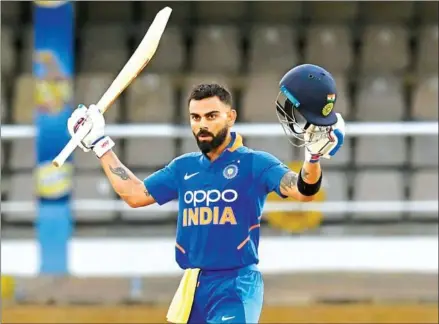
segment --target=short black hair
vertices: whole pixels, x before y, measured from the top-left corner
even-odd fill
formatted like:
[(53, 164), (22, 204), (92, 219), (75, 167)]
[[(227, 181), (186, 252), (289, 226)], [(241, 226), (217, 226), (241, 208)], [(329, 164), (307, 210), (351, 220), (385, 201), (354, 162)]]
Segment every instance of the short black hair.
[(232, 107), (233, 102), (231, 92), (223, 86), (215, 83), (208, 83), (206, 84), (200, 84), (196, 86), (192, 89), (188, 98), (187, 103), (189, 104), (191, 100), (200, 100), (208, 98), (217, 97), (223, 103)]

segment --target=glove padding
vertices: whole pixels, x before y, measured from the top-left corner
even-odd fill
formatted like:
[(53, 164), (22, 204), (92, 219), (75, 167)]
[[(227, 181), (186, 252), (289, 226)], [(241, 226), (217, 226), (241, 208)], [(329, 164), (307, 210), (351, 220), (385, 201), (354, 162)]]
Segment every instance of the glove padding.
[(107, 136), (105, 136), (105, 121), (104, 117), (95, 104), (90, 106), (88, 109), (83, 105), (79, 105), (68, 120), (68, 129), (71, 136), (78, 131), (79, 128), (87, 124), (91, 124), (91, 129), (80, 143), (79, 146), (84, 152), (94, 151), (99, 158), (114, 146), (114, 142)]
[[(337, 123), (331, 126), (331, 130), (326, 137), (310, 145), (306, 146), (305, 151), (305, 160), (309, 162), (317, 162), (321, 157), (329, 159), (337, 153), (342, 146), (344, 142), (345, 132), (345, 122), (341, 114), (337, 113)], [(307, 131), (312, 132), (312, 127)], [(305, 139), (308, 137), (305, 135)]]

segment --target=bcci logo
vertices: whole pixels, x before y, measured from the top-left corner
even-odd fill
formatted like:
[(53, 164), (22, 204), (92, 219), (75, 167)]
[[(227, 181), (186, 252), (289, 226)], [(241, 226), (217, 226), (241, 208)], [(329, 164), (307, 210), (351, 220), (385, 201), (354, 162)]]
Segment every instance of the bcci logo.
[(223, 174), (226, 179), (231, 179), (233, 178), (237, 175), (238, 171), (238, 167), (235, 165), (229, 165), (224, 169)]

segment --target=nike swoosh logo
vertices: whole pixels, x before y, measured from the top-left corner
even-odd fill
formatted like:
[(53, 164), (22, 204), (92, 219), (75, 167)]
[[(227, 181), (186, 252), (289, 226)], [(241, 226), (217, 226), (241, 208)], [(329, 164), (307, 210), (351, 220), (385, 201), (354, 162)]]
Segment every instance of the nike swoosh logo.
[(198, 174), (200, 173), (198, 172), (188, 175), (187, 172), (184, 177), (184, 180), (187, 180), (197, 175)]
[(223, 321), (227, 321), (235, 318), (235, 316), (230, 317), (226, 317), (224, 316), (220, 319)]

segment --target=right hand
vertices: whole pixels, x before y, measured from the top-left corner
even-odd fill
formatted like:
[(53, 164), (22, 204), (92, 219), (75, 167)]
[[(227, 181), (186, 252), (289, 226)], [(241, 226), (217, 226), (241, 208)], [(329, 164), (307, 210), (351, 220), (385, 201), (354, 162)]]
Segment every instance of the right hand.
[(99, 158), (106, 152), (114, 146), (114, 142), (107, 136), (105, 136), (105, 120), (103, 115), (98, 109), (96, 105), (92, 105), (88, 108), (83, 105), (79, 105), (77, 109), (75, 109), (68, 121), (68, 129), (71, 136), (73, 136), (78, 130), (78, 129), (86, 124), (91, 124), (91, 128), (90, 130), (80, 143), (79, 146), (84, 152), (94, 151)]

